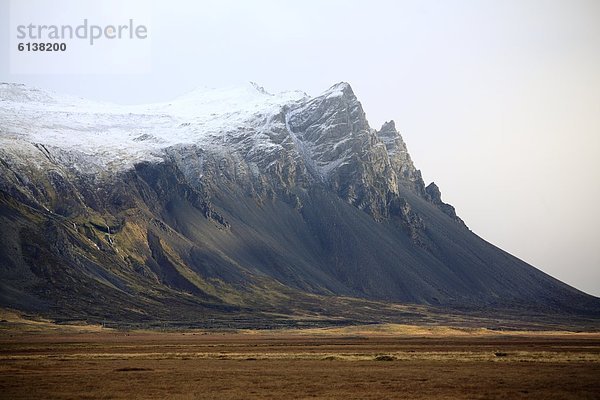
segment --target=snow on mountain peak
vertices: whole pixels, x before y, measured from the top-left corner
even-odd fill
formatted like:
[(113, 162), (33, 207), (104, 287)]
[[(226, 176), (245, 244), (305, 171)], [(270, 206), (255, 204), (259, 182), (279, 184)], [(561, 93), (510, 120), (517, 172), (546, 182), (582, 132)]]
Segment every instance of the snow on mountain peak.
[(305, 98), (306, 94), (296, 91), (283, 92), (276, 94), (271, 94), (255, 83), (251, 82), (245, 85), (222, 88), (204, 88), (191, 91), (167, 103), (153, 104), (145, 107), (158, 112), (165, 112), (184, 117), (194, 117), (199, 118), (206, 117), (211, 120), (215, 115), (224, 116), (234, 113), (248, 116), (254, 113), (268, 112), (289, 103)]
[(87, 170), (91, 161), (98, 169), (127, 168), (140, 161), (161, 158), (161, 150), (177, 144), (197, 144), (208, 147), (222, 144), (225, 134), (247, 128), (256, 129), (259, 125), (268, 123), (270, 116), (280, 113), (284, 106), (293, 104), (307, 97), (304, 93), (295, 91), (270, 94), (255, 83), (221, 89), (197, 89), (169, 102), (128, 106), (93, 101), (51, 93), (23, 85), (2, 83), (0, 89), (0, 152), (6, 153), (18, 163), (27, 164), (40, 160), (30, 158), (36, 152), (31, 146), (42, 145), (79, 155), (73, 164), (76, 168)]

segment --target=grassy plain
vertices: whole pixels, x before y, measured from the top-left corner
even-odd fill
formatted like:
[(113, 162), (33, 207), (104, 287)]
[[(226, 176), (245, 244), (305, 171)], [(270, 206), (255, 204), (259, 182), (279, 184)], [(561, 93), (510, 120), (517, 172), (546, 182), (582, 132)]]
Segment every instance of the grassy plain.
[(42, 321), (30, 324), (5, 315), (0, 332), (0, 398), (5, 399), (306, 399), (554, 399), (596, 399), (600, 397), (600, 333), (538, 332), (497, 332), (483, 329), (394, 325), (361, 326), (325, 329), (265, 331), (203, 332), (112, 331), (98, 327), (57, 326)]

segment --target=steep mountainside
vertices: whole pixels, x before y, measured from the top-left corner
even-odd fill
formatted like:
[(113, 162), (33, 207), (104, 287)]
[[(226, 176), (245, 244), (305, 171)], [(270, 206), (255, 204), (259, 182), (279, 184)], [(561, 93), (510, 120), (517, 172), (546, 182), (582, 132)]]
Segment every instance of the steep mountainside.
[[(239, 88), (195, 91), (170, 103), (125, 107), (62, 96), (14, 84), (0, 84), (0, 305), (65, 319), (125, 321), (191, 321), (200, 325), (220, 319), (276, 320), (277, 316), (379, 320), (368, 312), (389, 302), (468, 312), (509, 309), (516, 314), (574, 316), (599, 321), (600, 300), (564, 284), (481, 239), (469, 230), (451, 205), (445, 204), (435, 183), (426, 186), (393, 122), (388, 122), (378, 130), (370, 128), (361, 105), (347, 83), (339, 83), (314, 99), (299, 91), (273, 95), (254, 84)], [(402, 321), (402, 312), (386, 310), (380, 315)]]

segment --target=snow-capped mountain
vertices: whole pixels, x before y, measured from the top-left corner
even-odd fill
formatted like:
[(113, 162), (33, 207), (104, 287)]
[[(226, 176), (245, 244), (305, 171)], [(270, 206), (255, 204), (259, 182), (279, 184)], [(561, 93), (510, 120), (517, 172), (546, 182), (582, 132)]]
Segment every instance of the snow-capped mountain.
[[(282, 107), (292, 105), (307, 96), (302, 92), (289, 92), (272, 95), (254, 84), (226, 89), (212, 89), (196, 90), (168, 103), (133, 106), (122, 106), (49, 93), (15, 84), (0, 84), (0, 116), (4, 122), (2, 128), (2, 148), (10, 152), (16, 160), (26, 164), (34, 161), (45, 162), (30, 157), (39, 153), (35, 149), (24, 147), (24, 142), (41, 145), (69, 152), (75, 159), (66, 162), (64, 166), (77, 168), (83, 173), (131, 168), (136, 162), (160, 159), (166, 148), (176, 145), (194, 144), (209, 147), (224, 147), (228, 137), (235, 135), (238, 127), (255, 128), (255, 142), (268, 146), (270, 142), (266, 134), (272, 128), (269, 118), (281, 112)], [(95, 169), (90, 171), (90, 162)]]
[[(348, 83), (338, 83), (314, 98), (298, 91), (272, 94), (255, 84), (234, 88), (196, 90), (167, 103), (131, 106), (94, 102), (13, 84), (0, 84), (0, 259), (1, 305), (41, 312), (54, 317), (136, 321), (168, 318), (185, 321), (236, 315), (259, 315), (270, 321), (269, 313), (372, 319), (355, 309), (339, 309), (339, 297), (396, 302), (456, 309), (513, 309), (598, 316), (599, 301), (550, 277), (477, 237), (468, 229), (450, 205), (443, 203), (438, 186), (425, 184), (392, 120), (378, 130), (370, 127), (361, 105)], [(402, 315), (387, 311), (384, 318), (401, 319)]]

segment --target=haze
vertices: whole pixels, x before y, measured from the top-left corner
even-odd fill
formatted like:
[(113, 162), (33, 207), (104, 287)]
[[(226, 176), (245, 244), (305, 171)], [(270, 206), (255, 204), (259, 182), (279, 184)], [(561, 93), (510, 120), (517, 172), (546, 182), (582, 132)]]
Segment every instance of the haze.
[[(469, 227), (480, 236), (548, 273), (588, 293), (600, 296), (600, 247), (598, 241), (600, 215), (600, 2), (594, 1), (302, 1), (248, 1), (190, 2), (172, 0), (140, 3), (153, 17), (149, 30), (152, 53), (151, 72), (122, 75), (59, 74), (11, 75), (6, 57), (1, 58), (0, 81), (18, 82), (66, 93), (121, 103), (143, 103), (167, 100), (200, 86), (220, 87), (255, 81), (270, 91), (300, 89), (315, 95), (339, 81), (349, 81), (362, 103), (372, 127), (377, 128), (386, 120), (394, 119), (427, 183), (433, 180), (440, 186), (444, 200), (454, 205)], [(58, 1), (37, 10), (50, 24), (53, 17), (69, 15)], [(90, 1), (71, 14), (75, 22), (94, 15), (100, 5)], [(8, 25), (8, 1), (0, 1), (0, 25)], [(8, 31), (1, 30), (0, 52), (7, 55)], [(122, 19), (136, 16), (119, 14), (120, 8), (105, 8), (101, 11)]]

